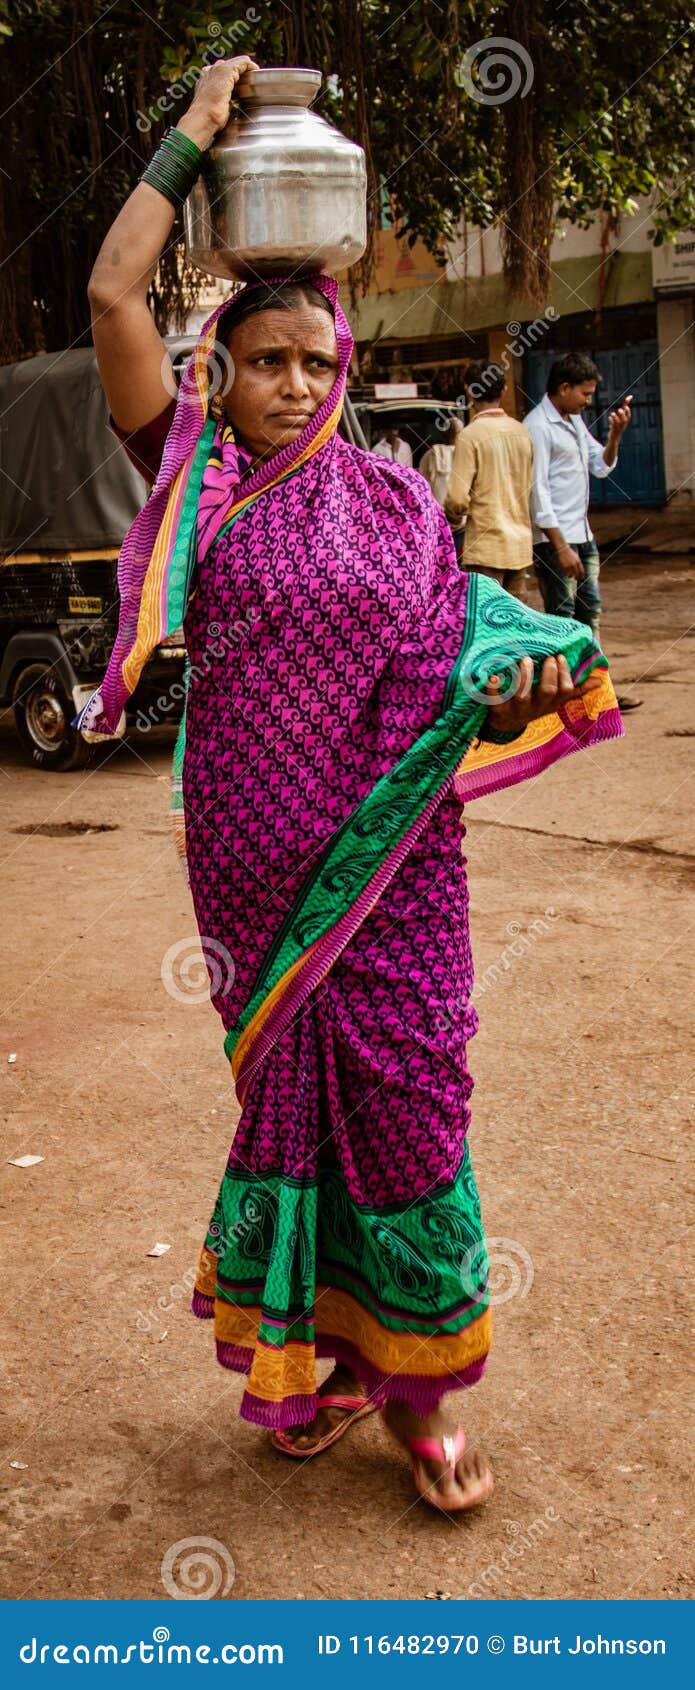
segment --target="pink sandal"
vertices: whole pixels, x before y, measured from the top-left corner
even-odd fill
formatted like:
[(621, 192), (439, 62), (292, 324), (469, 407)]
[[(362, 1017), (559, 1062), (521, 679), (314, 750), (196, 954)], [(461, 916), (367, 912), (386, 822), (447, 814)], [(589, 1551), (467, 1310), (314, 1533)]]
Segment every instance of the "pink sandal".
[(310, 1459), (323, 1452), (342, 1437), (349, 1428), (358, 1420), (376, 1411), (378, 1405), (371, 1399), (361, 1396), (353, 1396), (337, 1394), (327, 1394), (318, 1398), (318, 1407), (341, 1409), (347, 1411), (347, 1417), (332, 1428), (312, 1449), (300, 1449), (295, 1446), (282, 1430), (277, 1430), (273, 1435), (271, 1440), (273, 1447), (292, 1458), (304, 1460)]
[(457, 1464), (466, 1447), (466, 1434), (459, 1424), (453, 1436), (444, 1435), (441, 1439), (430, 1437), (416, 1437), (409, 1439), (406, 1446), (410, 1455), (414, 1480), (419, 1496), (437, 1510), (447, 1514), (461, 1512), (481, 1505), (491, 1496), (494, 1486), (492, 1473), (488, 1470), (486, 1478), (480, 1482), (483, 1487), (482, 1494), (473, 1501), (465, 1502), (458, 1507), (444, 1507), (433, 1494), (433, 1485), (437, 1482), (430, 1479), (424, 1483), (420, 1463), (426, 1459), (446, 1463), (453, 1478)]

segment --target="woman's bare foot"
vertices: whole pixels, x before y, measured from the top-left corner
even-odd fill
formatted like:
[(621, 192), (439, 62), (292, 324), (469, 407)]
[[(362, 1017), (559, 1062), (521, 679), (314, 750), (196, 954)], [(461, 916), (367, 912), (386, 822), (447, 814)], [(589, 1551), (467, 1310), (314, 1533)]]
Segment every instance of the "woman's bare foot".
[(422, 1419), (403, 1404), (387, 1402), (380, 1411), (388, 1430), (410, 1455), (418, 1493), (436, 1508), (449, 1513), (459, 1512), (478, 1506), (488, 1499), (493, 1489), (492, 1472), (485, 1458), (476, 1451), (465, 1449), (459, 1457), (452, 1472), (451, 1462), (411, 1455), (411, 1439), (432, 1438), (440, 1443), (444, 1440), (444, 1451), (453, 1453), (453, 1431), (440, 1409)]
[[(282, 1436), (290, 1442), (296, 1450), (310, 1456), (322, 1440), (341, 1423), (351, 1420), (350, 1410), (332, 1407), (319, 1409), (314, 1421), (308, 1425), (286, 1428)], [(346, 1366), (338, 1364), (330, 1375), (318, 1389), (318, 1396), (335, 1395), (363, 1398), (365, 1394), (363, 1385)]]

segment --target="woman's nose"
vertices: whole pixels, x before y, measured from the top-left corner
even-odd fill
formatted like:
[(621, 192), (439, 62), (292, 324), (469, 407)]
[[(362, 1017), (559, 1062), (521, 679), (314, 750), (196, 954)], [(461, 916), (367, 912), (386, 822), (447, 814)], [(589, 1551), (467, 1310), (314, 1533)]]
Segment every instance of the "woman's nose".
[(309, 390), (303, 362), (298, 359), (292, 359), (287, 365), (285, 371), (285, 395), (294, 399), (300, 399), (306, 396)]

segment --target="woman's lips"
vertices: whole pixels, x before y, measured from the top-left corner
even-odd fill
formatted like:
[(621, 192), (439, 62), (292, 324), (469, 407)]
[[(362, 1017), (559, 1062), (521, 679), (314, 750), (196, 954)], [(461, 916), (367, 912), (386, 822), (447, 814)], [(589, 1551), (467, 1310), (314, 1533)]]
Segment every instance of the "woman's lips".
[(275, 419), (285, 422), (304, 422), (309, 420), (314, 413), (306, 411), (279, 411), (271, 414)]

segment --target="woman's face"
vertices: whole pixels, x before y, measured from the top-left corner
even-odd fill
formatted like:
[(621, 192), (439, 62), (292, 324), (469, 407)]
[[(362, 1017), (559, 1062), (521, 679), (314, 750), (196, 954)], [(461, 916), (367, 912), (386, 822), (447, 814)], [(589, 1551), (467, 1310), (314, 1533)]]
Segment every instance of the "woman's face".
[(339, 366), (338, 351), (334, 323), (328, 312), (308, 303), (302, 309), (270, 308), (253, 315), (232, 330), (228, 344), (233, 364), (233, 376), (224, 397), (224, 408), (240, 441), (257, 457), (269, 457), (297, 438), (334, 386)]

